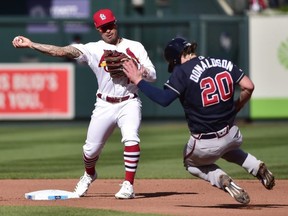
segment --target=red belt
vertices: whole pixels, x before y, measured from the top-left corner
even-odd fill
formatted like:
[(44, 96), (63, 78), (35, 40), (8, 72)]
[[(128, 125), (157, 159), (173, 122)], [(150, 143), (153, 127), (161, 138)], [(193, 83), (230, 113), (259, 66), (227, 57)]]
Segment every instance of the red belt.
[(102, 98), (103, 95), (100, 92), (99, 94), (98, 92), (97, 97), (111, 103), (119, 103), (123, 101), (125, 101), (131, 98), (131, 99), (134, 98), (138, 97), (135, 93), (133, 97), (132, 97), (128, 95), (129, 96), (119, 97), (111, 97), (107, 96)]

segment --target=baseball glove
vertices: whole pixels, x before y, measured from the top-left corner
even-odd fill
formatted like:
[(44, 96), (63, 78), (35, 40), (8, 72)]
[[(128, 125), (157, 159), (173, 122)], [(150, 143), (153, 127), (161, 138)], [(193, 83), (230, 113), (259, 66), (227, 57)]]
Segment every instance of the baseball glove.
[(106, 72), (110, 73), (110, 75), (113, 79), (114, 78), (126, 77), (126, 75), (123, 71), (123, 65), (124, 61), (131, 59), (125, 54), (121, 52), (119, 52), (115, 50), (104, 50), (104, 60), (105, 64), (104, 68)]

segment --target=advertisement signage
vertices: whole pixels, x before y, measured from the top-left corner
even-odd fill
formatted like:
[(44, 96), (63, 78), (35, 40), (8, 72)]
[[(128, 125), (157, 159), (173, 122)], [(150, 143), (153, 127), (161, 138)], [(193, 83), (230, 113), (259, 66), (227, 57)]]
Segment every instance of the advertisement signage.
[(251, 16), (249, 19), (249, 38), (250, 48), (249, 52), (250, 58), (250, 68), (249, 70), (250, 76), (256, 86), (252, 96), (251, 103), (251, 116), (253, 119), (264, 118), (264, 119), (269, 118), (288, 118), (288, 87), (287, 83), (288, 77), (288, 30), (287, 26), (288, 20), (288, 16)]
[(0, 119), (68, 119), (72, 119), (74, 115), (74, 65), (66, 63), (62, 64), (23, 63), (19, 64), (0, 64)]
[[(90, 0), (47, 0), (43, 1), (35, 0), (27, 0), (27, 6), (29, 15), (31, 18), (35, 18), (35, 23), (30, 23), (27, 27), (27, 31), (30, 33), (55, 33), (60, 31), (60, 26), (56, 24), (56, 22), (41, 23), (37, 23), (38, 18), (69, 19), (85, 19), (90, 17)], [(79, 22), (65, 22), (64, 27), (64, 32), (76, 33), (87, 32), (91, 29), (87, 23)]]

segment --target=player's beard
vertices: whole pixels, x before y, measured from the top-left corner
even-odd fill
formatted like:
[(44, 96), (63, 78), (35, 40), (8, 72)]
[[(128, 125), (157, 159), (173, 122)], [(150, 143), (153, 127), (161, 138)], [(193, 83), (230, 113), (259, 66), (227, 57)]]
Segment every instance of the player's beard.
[(113, 44), (115, 45), (119, 42), (118, 31), (115, 29), (111, 30), (108, 34), (108, 32), (102, 34), (102, 38), (105, 42), (109, 44)]

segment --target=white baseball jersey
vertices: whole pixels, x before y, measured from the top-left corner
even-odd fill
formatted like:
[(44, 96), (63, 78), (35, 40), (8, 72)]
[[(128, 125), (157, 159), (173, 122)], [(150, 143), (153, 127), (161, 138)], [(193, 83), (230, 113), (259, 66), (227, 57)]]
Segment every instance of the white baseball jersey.
[[(116, 50), (124, 53), (128, 56), (136, 60), (145, 67), (148, 74), (145, 79), (150, 82), (156, 80), (156, 73), (154, 65), (151, 62), (145, 49), (141, 43), (123, 38), (119, 44), (115, 45), (108, 44), (101, 40), (97, 42), (92, 42), (85, 44), (74, 44), (72, 45), (83, 53), (80, 57), (75, 59), (79, 62), (87, 62), (90, 67), (96, 76), (98, 83), (97, 95), (101, 93), (101, 99), (96, 97), (95, 109), (93, 111), (87, 134), (87, 138), (83, 147), (83, 151), (86, 158), (96, 158), (101, 152), (108, 138), (113, 132), (116, 126), (120, 128), (122, 136), (121, 142), (124, 143), (128, 142), (139, 143), (139, 129), (141, 121), (141, 101), (139, 97), (135, 97), (138, 91), (138, 87), (130, 82), (127, 77), (115, 78), (111, 78), (109, 73), (104, 70), (103, 63), (104, 59), (103, 55), (105, 50)], [(114, 97), (119, 98), (129, 96), (131, 99), (116, 103), (111, 103), (105, 100), (109, 97), (112, 98)]]
[(107, 73), (101, 65), (103, 58), (104, 50), (116, 50), (125, 54), (130, 57), (138, 60), (138, 62), (146, 68), (148, 75), (144, 80), (152, 82), (156, 80), (156, 73), (155, 68), (148, 56), (147, 52), (141, 43), (139, 42), (123, 38), (118, 45), (109, 44), (101, 40), (97, 42), (90, 42), (86, 44), (74, 44), (70, 45), (80, 50), (84, 54), (76, 59), (79, 62), (87, 62), (93, 71), (97, 78), (98, 84), (98, 89), (97, 93), (100, 93), (106, 96), (117, 97), (121, 97), (133, 94), (137, 94), (138, 90), (137, 86), (131, 83), (126, 77), (118, 78), (112, 80), (109, 73)]

